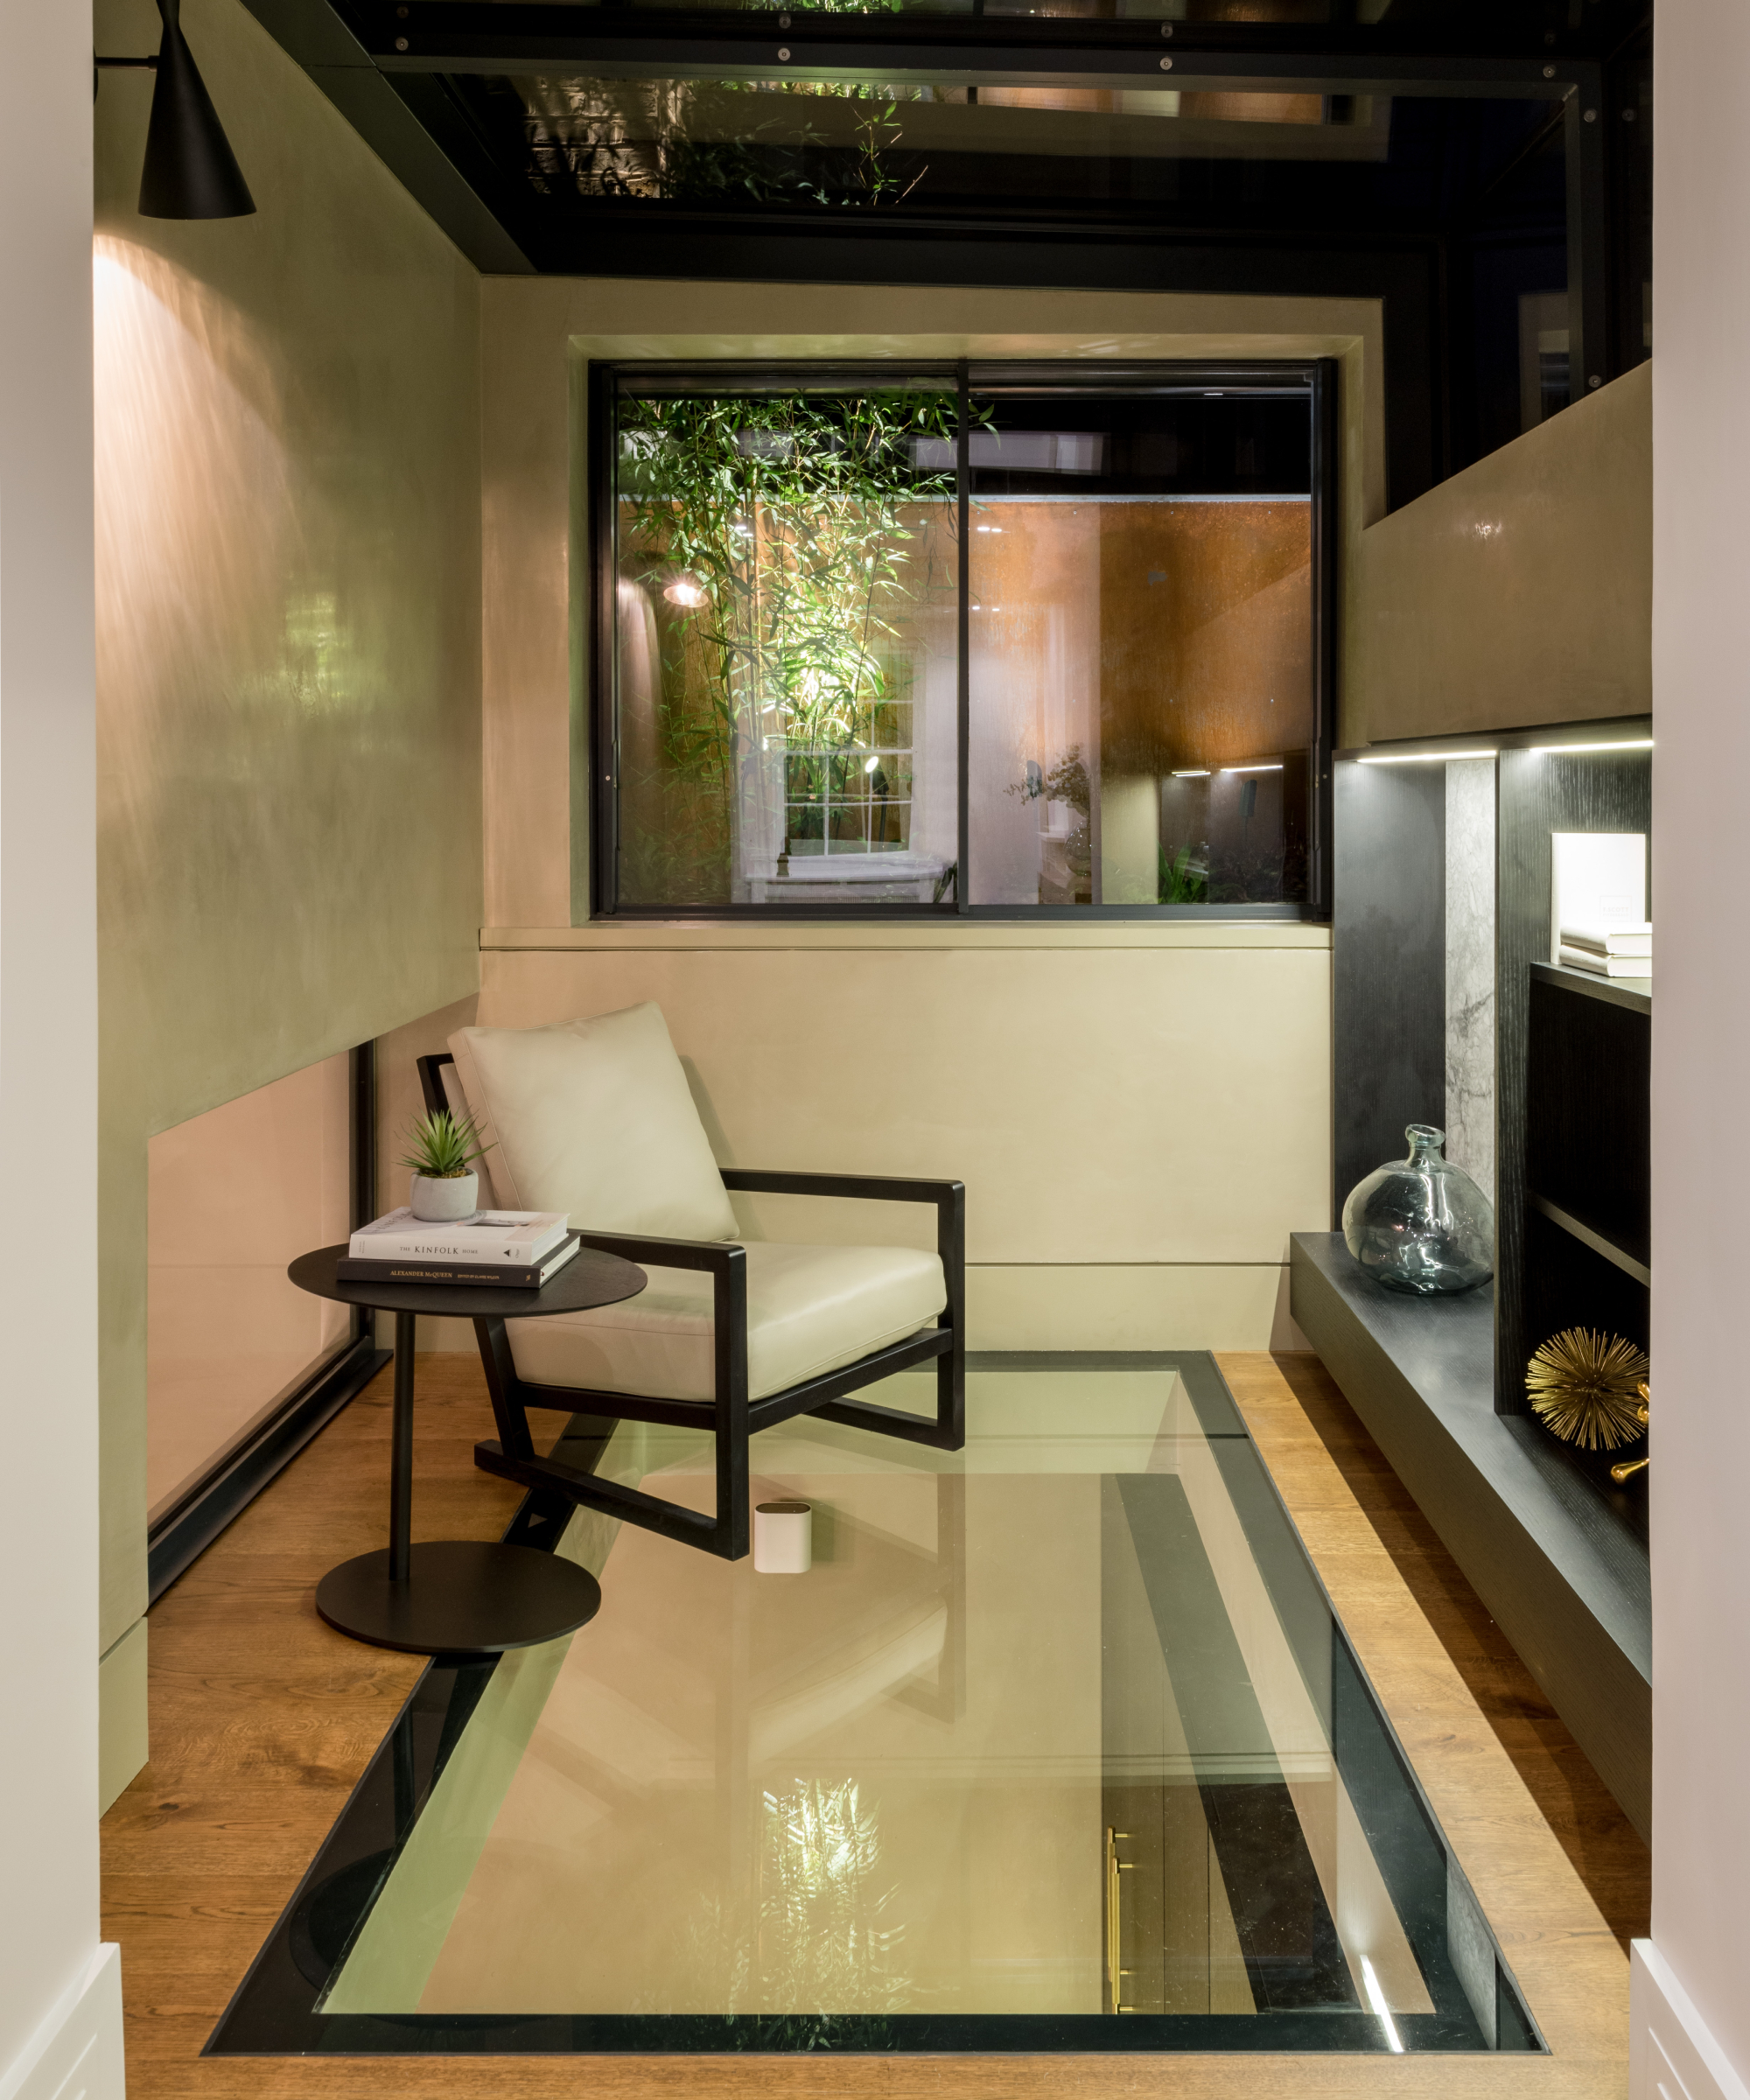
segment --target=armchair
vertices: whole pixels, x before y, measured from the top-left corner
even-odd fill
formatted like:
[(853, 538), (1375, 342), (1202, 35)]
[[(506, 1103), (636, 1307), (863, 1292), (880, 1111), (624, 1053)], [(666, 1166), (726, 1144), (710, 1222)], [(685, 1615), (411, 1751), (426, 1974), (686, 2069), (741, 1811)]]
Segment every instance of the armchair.
[[(474, 1320), (499, 1436), (475, 1446), (479, 1467), (733, 1560), (749, 1552), (749, 1439), (756, 1432), (804, 1413), (952, 1451), (964, 1445), (964, 1192), (961, 1182), (717, 1167), (659, 1007), (648, 1004), (603, 1016), (529, 1030), (467, 1028), (451, 1039), (450, 1053), (417, 1060), (426, 1107), (470, 1113), (490, 1147), (480, 1165), (494, 1204), (569, 1212), (585, 1244), (624, 1256), (650, 1273), (646, 1292), (613, 1308), (521, 1321), (510, 1316)], [(696, 1426), (715, 1438), (717, 1508), (710, 1516), (536, 1453), (527, 1416), (531, 1407)], [(822, 1246), (738, 1241), (730, 1190), (928, 1204), (936, 1209), (936, 1254), (907, 1248)], [(935, 1362), (935, 1413), (920, 1414), (848, 1396), (899, 1371)]]

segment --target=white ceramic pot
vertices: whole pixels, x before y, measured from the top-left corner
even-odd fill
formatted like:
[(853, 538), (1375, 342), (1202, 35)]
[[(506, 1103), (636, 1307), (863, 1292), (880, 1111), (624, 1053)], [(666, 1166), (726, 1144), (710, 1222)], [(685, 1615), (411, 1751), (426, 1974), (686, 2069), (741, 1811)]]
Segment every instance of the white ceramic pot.
[(472, 1216), (478, 1206), (478, 1173), (471, 1172), (459, 1176), (432, 1178), (416, 1173), (411, 1178), (410, 1203), (415, 1218), (426, 1222), (457, 1222)]
[(755, 1572), (781, 1574), (808, 1573), (811, 1566), (811, 1505), (799, 1500), (756, 1504), (753, 1517), (753, 1560)]

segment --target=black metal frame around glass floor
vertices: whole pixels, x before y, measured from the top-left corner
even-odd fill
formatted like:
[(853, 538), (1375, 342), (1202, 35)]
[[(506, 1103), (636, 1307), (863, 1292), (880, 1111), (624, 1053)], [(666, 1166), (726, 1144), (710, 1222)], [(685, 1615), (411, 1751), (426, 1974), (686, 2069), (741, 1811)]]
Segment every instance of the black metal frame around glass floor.
[(957, 841), (954, 892), (940, 903), (893, 906), (625, 906), (619, 897), (620, 738), (617, 612), (617, 403), (623, 389), (659, 383), (665, 393), (807, 386), (876, 387), (892, 382), (893, 367), (830, 361), (592, 366), (587, 405), (589, 592), (591, 632), (589, 804), (573, 830), (591, 842), (589, 916), (628, 919), (875, 923), (924, 918), (1038, 922), (1156, 919), (1296, 921), (1328, 916), (1333, 738), (1335, 715), (1338, 372), (1335, 360), (1100, 364), (1033, 360), (906, 362), (907, 382), (935, 377), (956, 392), (958, 406), (956, 488), (958, 543), (965, 547), (972, 490), (968, 443), (973, 394), (1020, 392), (1118, 400), (1129, 396), (1200, 401), (1216, 389), (1234, 397), (1305, 396), (1311, 414), (1311, 647), (1313, 735), (1308, 755), (1306, 821), (1308, 870), (1306, 899), (1282, 903), (1202, 905), (986, 906), (967, 902), (970, 865), (970, 564), (956, 562)]
[[(1387, 2053), (1395, 2046), (1378, 2016), (1359, 2009), (1234, 2014), (777, 2016), (328, 2014), (320, 2009), (497, 1665), (437, 1658), (424, 1674), (206, 2042), (204, 2054), (403, 2055), (773, 2054), (828, 2051), (842, 2054)], [(1334, 1757), (1439, 2010), (1393, 2017), (1392, 2032), (1405, 2052), (1544, 2051), (1545, 2045), (1404, 1753), (1212, 1358), (1203, 1353), (975, 1354), (971, 1371), (1175, 1371), (1184, 1383), (1284, 1628), (1329, 1628)], [(528, 1496), (504, 1536), (508, 1542), (553, 1549), (572, 1516), (564, 1498), (538, 1491)], [(1494, 2029), (1487, 2034), (1446, 1950), (1455, 1909), (1491, 1982)], [(552, 1453), (573, 1471), (598, 1466), (616, 1424), (579, 1414), (566, 1425)], [(952, 1684), (941, 1691), (944, 1714), (954, 1710)], [(950, 1641), (943, 1669), (956, 1667)]]

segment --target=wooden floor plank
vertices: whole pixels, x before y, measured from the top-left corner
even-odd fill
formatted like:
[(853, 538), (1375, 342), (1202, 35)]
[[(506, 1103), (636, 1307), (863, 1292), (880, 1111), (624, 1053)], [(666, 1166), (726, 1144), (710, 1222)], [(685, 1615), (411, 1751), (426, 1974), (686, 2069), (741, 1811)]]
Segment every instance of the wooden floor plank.
[[(1645, 1928), (1647, 1854), (1315, 1361), (1258, 1355), (1221, 1359), (1250, 1425), (1556, 2052), (1549, 2057), (682, 2058), (200, 2058), (200, 2048), (418, 1674), (418, 1661), (360, 1647), (322, 1625), (311, 1603), (315, 1578), (336, 1560), (381, 1544), (385, 1518), (389, 1386), (382, 1376), (234, 1525), (151, 1614), (152, 1760), (104, 1819), (106, 1936), (121, 1942), (131, 2100), (436, 2100), (437, 2096), (809, 2096), (966, 2095), (970, 2100), (1046, 2100), (1046, 2096), (1173, 2096), (1175, 2100), (1334, 2100), (1360, 2094), (1615, 2100), (1626, 2091), (1627, 1934)], [(414, 1536), (496, 1536), (515, 1504), (515, 1491), (474, 1471), (471, 1447), (492, 1425), (477, 1364), (457, 1355), (421, 1359)]]

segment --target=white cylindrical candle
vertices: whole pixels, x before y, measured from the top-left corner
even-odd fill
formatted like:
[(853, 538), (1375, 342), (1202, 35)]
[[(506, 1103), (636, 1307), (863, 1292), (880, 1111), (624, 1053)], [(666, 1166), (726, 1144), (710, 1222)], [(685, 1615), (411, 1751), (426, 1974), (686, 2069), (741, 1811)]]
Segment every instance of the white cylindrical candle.
[(753, 1558), (755, 1572), (798, 1575), (810, 1571), (812, 1506), (800, 1500), (756, 1504), (753, 1517)]

